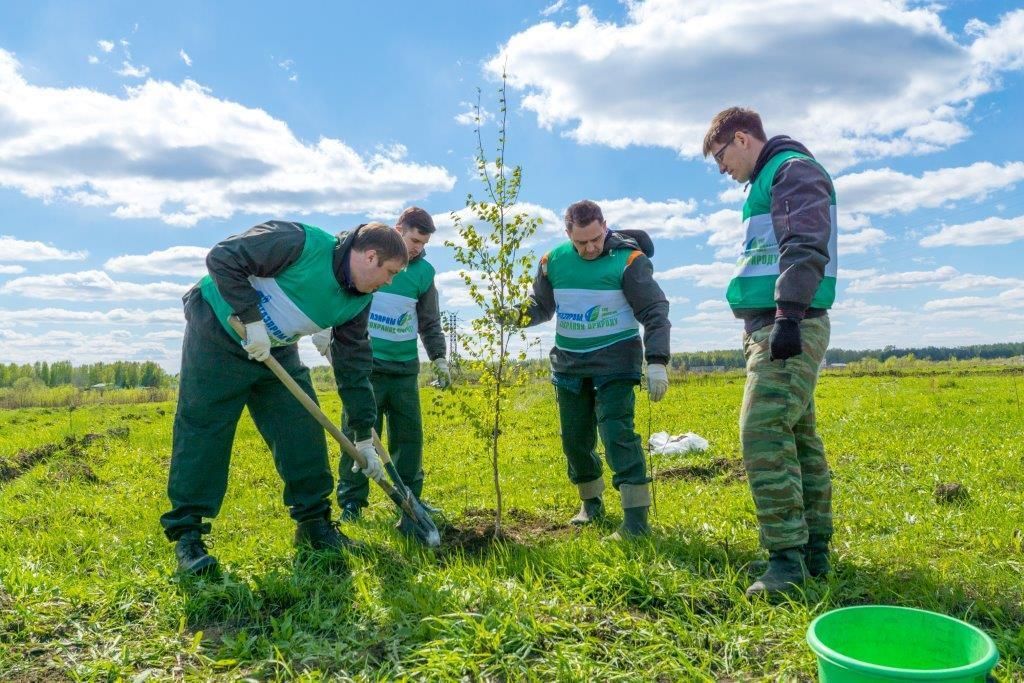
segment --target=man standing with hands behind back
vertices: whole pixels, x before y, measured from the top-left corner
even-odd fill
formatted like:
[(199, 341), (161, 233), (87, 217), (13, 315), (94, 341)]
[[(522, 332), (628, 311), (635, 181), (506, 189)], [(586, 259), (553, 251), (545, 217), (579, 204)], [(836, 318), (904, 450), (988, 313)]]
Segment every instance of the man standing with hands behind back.
[(704, 139), (703, 153), (713, 157), (721, 172), (750, 187), (743, 211), (746, 233), (736, 270), (726, 295), (735, 316), (743, 320), (747, 376), (740, 418), (740, 433), (744, 463), (757, 512), (761, 543), (770, 554), (767, 569), (747, 590), (747, 595), (784, 593), (803, 583), (806, 575), (823, 576), (829, 572), (829, 544), (833, 533), (831, 476), (822, 441), (816, 432), (814, 393), (820, 365), (830, 340), (829, 310), (834, 301), (837, 267), (836, 201), (831, 177), (802, 144), (784, 135), (767, 139), (758, 113), (734, 106), (716, 114)]
[[(610, 231), (596, 202), (585, 200), (570, 205), (565, 214), (567, 240), (541, 258), (526, 312), (529, 327), (556, 317), (555, 347), (550, 353), (561, 426), (562, 448), (567, 459), (569, 480), (576, 485), (582, 506), (570, 523), (583, 526), (604, 517), (602, 464), (595, 451), (598, 432), (605, 447), (605, 455), (613, 474), (612, 485), (619, 490), (624, 523), (605, 540), (620, 540), (649, 534), (648, 514), (651, 498), (643, 448), (634, 427), (635, 387), (640, 382), (643, 359), (647, 360), (648, 385), (651, 401), (660, 401), (667, 391), (670, 334), (669, 303), (653, 277), (653, 243), (643, 231)], [(645, 328), (641, 342), (639, 323)]]

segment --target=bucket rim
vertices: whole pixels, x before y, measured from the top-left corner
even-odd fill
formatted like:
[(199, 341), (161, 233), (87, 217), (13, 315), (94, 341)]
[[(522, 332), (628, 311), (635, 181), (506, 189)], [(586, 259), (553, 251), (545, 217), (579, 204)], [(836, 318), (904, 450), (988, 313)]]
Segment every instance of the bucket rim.
[[(918, 608), (889, 605), (858, 605), (831, 610), (815, 618), (808, 627), (806, 638), (807, 643), (817, 656), (831, 663), (855, 670), (883, 674), (898, 678), (925, 680), (939, 680), (958, 677), (991, 670), (999, 662), (999, 653), (992, 638), (981, 629), (965, 621), (946, 614)], [(824, 644), (817, 636), (816, 629), (819, 621), (837, 614), (865, 609), (924, 614), (956, 623), (980, 636), (987, 649), (984, 655), (973, 663), (953, 668), (927, 670), (902, 668), (869, 663), (845, 655)]]

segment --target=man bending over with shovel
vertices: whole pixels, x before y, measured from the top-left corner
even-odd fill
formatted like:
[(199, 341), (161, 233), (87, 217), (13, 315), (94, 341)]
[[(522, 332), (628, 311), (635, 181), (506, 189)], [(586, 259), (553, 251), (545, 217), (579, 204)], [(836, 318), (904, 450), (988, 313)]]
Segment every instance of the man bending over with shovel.
[[(668, 300), (653, 278), (653, 244), (643, 231), (609, 231), (599, 205), (586, 199), (568, 207), (565, 218), (568, 241), (548, 252), (541, 260), (526, 313), (529, 327), (557, 317), (555, 345), (550, 354), (561, 425), (562, 446), (568, 462), (568, 477), (577, 487), (582, 505), (572, 524), (585, 525), (604, 517), (602, 464), (596, 453), (596, 435), (600, 433), (608, 463), (613, 472), (612, 484), (620, 493), (624, 520), (620, 528), (605, 540), (620, 540), (649, 533), (648, 514), (651, 499), (643, 449), (634, 428), (635, 386), (640, 382), (643, 359), (647, 360), (648, 387), (651, 400), (660, 401), (667, 391), (670, 329)], [(641, 345), (639, 323), (645, 328)]]
[[(340, 394), (349, 411), (357, 449), (367, 462), (363, 473), (378, 481), (385, 475), (370, 435), (377, 414), (369, 377), (373, 361), (367, 330), (371, 294), (405, 267), (408, 255), (400, 235), (386, 225), (375, 222), (335, 236), (311, 225), (272, 220), (216, 244), (207, 257), (208, 274), (183, 297), (186, 320), (168, 487), (172, 509), (160, 518), (167, 538), (175, 543), (179, 570), (190, 574), (213, 570), (218, 561), (208, 553), (201, 536), (211, 531), (210, 520), (218, 514), (225, 494), (233, 437), (244, 406), (273, 453), (275, 465), (284, 483), (284, 501), (297, 525), (294, 543), (316, 549), (339, 549), (353, 544), (330, 520), (332, 481), (323, 429), (262, 361), (272, 355), (315, 401), (308, 368), (301, 363), (295, 342), (302, 336), (333, 327), (333, 368)], [(245, 341), (232, 329), (229, 319), (236, 316), (245, 327)]]
[[(437, 289), (434, 284), (434, 267), (424, 258), (426, 245), (436, 229), (428, 211), (418, 207), (409, 207), (401, 214), (394, 228), (405, 243), (409, 258), (408, 267), (373, 295), (368, 326), (372, 341), (373, 371), (371, 378), (377, 410), (376, 431), (381, 434), (385, 416), (387, 420), (388, 446), (401, 479), (418, 500), (421, 495), (424, 477), (422, 466), (423, 434), (418, 379), (420, 365), (417, 347), (417, 335), (421, 338), (441, 388), (446, 388), (452, 381), (445, 356), (446, 346), (440, 320)], [(343, 520), (356, 520), (368, 503), (369, 483), (365, 475), (352, 467), (353, 459), (343, 452), (340, 460), (338, 498)], [(313, 340), (319, 351), (330, 359), (330, 329), (314, 335)], [(353, 438), (352, 416), (346, 403), (342, 419), (347, 437)], [(412, 533), (411, 520), (404, 514), (397, 528), (408, 536)]]

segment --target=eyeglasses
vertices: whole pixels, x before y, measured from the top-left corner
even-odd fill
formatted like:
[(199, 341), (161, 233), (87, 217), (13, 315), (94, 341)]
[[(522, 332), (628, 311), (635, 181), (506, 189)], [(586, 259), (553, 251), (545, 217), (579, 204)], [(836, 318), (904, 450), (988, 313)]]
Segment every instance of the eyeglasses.
[(725, 151), (735, 140), (735, 135), (727, 142), (716, 152), (713, 155), (714, 160), (721, 166)]

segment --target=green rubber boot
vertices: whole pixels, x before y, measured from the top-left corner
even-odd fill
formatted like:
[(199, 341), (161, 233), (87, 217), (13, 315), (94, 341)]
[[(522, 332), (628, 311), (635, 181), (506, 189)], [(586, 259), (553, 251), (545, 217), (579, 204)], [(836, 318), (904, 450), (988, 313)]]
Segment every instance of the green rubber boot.
[(768, 597), (788, 593), (803, 584), (806, 578), (807, 571), (803, 560), (803, 548), (799, 547), (774, 551), (770, 551), (767, 570), (747, 588), (746, 595), (750, 597), (761, 595)]
[(808, 542), (804, 547), (803, 551), (806, 568), (809, 575), (816, 578), (826, 576), (830, 573), (831, 569), (829, 557), (829, 545), (831, 537), (827, 535), (810, 534)]

